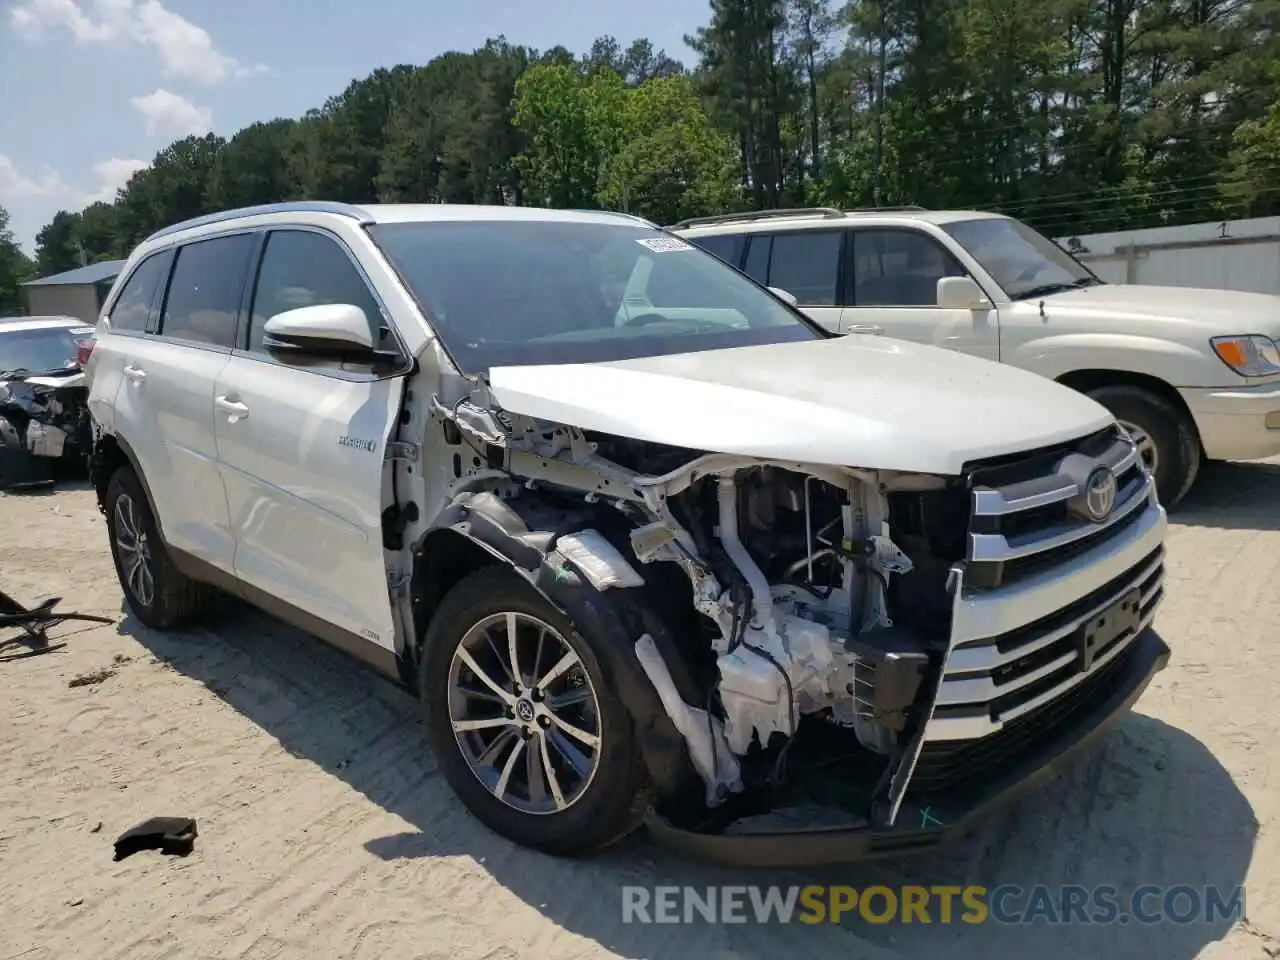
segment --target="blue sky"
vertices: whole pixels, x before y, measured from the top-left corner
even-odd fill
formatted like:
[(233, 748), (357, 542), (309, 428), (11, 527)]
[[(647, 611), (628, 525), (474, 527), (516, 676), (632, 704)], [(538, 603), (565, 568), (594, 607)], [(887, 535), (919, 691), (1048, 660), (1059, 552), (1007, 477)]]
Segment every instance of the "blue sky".
[(560, 0), (538, 3), (514, 0), (367, 0), (367, 5), (337, 0), (0, 0), (0, 202), (12, 215), (11, 230), (30, 254), (36, 232), (60, 209), (78, 209), (97, 199), (112, 199), (116, 189), (174, 138), (210, 130), (227, 136), (251, 122), (282, 116), (296, 117), (379, 66), (426, 62), (446, 50), (472, 50), (495, 34), (541, 50), (559, 44), (581, 54), (598, 35), (611, 34), (624, 44), (641, 35), (686, 64), (693, 58), (681, 39), (709, 18), (706, 0)]

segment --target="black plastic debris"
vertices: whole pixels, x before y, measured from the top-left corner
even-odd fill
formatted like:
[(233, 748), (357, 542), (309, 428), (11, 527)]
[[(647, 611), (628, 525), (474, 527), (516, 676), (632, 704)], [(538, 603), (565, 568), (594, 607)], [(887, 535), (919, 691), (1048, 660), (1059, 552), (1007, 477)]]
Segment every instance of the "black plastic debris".
[(174, 817), (155, 817), (138, 824), (121, 834), (114, 843), (114, 860), (118, 861), (143, 850), (159, 850), (165, 854), (185, 857), (192, 852), (197, 834), (196, 820), (190, 818)]
[(46, 631), (66, 621), (78, 621), (108, 624), (116, 622), (113, 618), (69, 612), (59, 612), (54, 609), (62, 601), (60, 597), (49, 598), (34, 608), (27, 608), (6, 593), (0, 590), (0, 632), (15, 626), (21, 631), (18, 637), (0, 641), (0, 651), (18, 643), (28, 647), (28, 651), (17, 656), (33, 656), (60, 648), (63, 644), (51, 644)]

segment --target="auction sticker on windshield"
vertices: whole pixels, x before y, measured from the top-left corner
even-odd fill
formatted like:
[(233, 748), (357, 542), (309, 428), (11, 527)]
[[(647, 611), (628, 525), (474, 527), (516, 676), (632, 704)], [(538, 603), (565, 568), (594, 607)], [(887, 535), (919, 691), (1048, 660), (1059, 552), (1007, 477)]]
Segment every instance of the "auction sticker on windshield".
[(682, 240), (675, 238), (642, 238), (635, 241), (656, 253), (683, 251), (692, 249), (691, 245)]

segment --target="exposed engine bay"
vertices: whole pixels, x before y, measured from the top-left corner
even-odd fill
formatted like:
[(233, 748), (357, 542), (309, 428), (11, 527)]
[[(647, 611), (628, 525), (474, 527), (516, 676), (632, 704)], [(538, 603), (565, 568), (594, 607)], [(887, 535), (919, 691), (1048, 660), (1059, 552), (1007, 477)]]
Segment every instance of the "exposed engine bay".
[(61, 466), (86, 463), (92, 445), (91, 424), (87, 403), (88, 395), (83, 372), (77, 369), (53, 375), (32, 376), (16, 374), (0, 379), (0, 490), (47, 485), (56, 481)]
[[(546, 423), (496, 410), (487, 397), (474, 395), (449, 407), (435, 400), (432, 413), (455, 443), (476, 454), (454, 458), (452, 496), (495, 496), (513, 505), (534, 497), (569, 511), (596, 510), (593, 526), (556, 538), (551, 548), (601, 591), (640, 594), (673, 630), (682, 664), (671, 663), (648, 631), (635, 640), (635, 654), (684, 744), (702, 787), (700, 818), (734, 806), (765, 814), (776, 804), (749, 800), (752, 794), (778, 796), (792, 744), (808, 738), (830, 757), (858, 753), (867, 761), (855, 808), (867, 821), (893, 822), (892, 778), (913, 734), (918, 731), (947, 638), (952, 604), (948, 580), (951, 564), (963, 554), (964, 518), (937, 515), (956, 502), (954, 483), (944, 478), (775, 461), (681, 449)], [(680, 671), (693, 674), (694, 683), (676, 681)], [(940, 540), (936, 530), (957, 531)]]

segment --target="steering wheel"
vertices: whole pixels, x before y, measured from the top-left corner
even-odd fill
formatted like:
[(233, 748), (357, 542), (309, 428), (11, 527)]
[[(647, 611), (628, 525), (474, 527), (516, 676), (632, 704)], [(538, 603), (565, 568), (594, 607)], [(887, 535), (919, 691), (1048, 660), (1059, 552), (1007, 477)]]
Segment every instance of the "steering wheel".
[(1014, 279), (1016, 283), (1031, 279), (1040, 270), (1041, 264), (1032, 264), (1018, 273)]
[(660, 313), (652, 312), (643, 313), (626, 319), (621, 326), (625, 327), (634, 326), (641, 326), (657, 322), (667, 322), (668, 318)]

